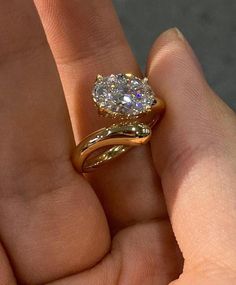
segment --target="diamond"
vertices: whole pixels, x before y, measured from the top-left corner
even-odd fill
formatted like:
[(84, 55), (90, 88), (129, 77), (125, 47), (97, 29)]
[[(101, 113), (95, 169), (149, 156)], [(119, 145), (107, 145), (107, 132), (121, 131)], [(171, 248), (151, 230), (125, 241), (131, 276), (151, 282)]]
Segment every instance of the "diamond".
[(116, 115), (125, 116), (137, 116), (146, 112), (151, 109), (156, 100), (154, 93), (150, 86), (148, 85), (147, 80), (143, 80), (131, 74), (119, 74), (115, 75), (114, 74), (104, 77), (100, 76), (98, 77), (93, 90), (93, 99), (99, 109), (104, 111), (112, 116)]

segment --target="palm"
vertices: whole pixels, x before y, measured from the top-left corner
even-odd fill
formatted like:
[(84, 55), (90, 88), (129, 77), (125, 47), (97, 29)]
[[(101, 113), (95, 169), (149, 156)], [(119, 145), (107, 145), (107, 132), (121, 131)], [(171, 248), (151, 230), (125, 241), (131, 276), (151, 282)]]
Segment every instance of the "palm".
[[(94, 110), (90, 100), (92, 82), (98, 73), (140, 72), (122, 33), (109, 1), (49, 1), (35, 0), (53, 52), (64, 90), (74, 132), (73, 136), (64, 96), (56, 68), (33, 4), (27, 0), (18, 2), (11, 0), (1, 4), (1, 23), (6, 29), (0, 31), (1, 50), (0, 81), (1, 120), (0, 163), (0, 234), (2, 245), (0, 249), (0, 284), (52, 284), (85, 285), (167, 284), (176, 279), (182, 271), (182, 258), (169, 221), (170, 216), (177, 237), (187, 261), (185, 265), (188, 269), (199, 266), (202, 258), (208, 258), (209, 254), (219, 256), (221, 252), (215, 245), (210, 245), (205, 254), (202, 250), (197, 256), (198, 244), (194, 244), (190, 250), (188, 244), (197, 222), (198, 213), (191, 213), (189, 222), (185, 217), (189, 202), (201, 212), (200, 205), (214, 195), (199, 196), (195, 188), (200, 179), (188, 181), (193, 170), (198, 169), (203, 153), (197, 144), (204, 138), (206, 149), (211, 138), (201, 131), (202, 139), (186, 119), (190, 113), (193, 121), (199, 120), (198, 113), (190, 111), (195, 109), (195, 98), (184, 113), (173, 93), (183, 94), (182, 81), (186, 86), (186, 97), (194, 95), (188, 90), (188, 83), (196, 84), (197, 89), (209, 91), (198, 69), (192, 62), (192, 52), (180, 39), (175, 53), (168, 49), (171, 60), (166, 60), (165, 53), (160, 49), (171, 41), (170, 36), (166, 35), (159, 39), (150, 57), (148, 72), (154, 89), (166, 98), (168, 109), (163, 122), (154, 132), (151, 145), (132, 150), (121, 158), (98, 170), (85, 178), (73, 169), (70, 158), (76, 140), (110, 122), (98, 117)], [(190, 66), (190, 70), (180, 72), (182, 78), (175, 79), (179, 71), (175, 66)], [(202, 242), (207, 228), (204, 224), (198, 235), (198, 242)], [(216, 127), (217, 132), (230, 123), (224, 120), (221, 125)], [(163, 53), (163, 60), (155, 61), (159, 50)], [(207, 100), (213, 100), (210, 96), (203, 100), (203, 106), (211, 106)], [(235, 235), (228, 220), (229, 236)], [(192, 277), (190, 269), (186, 277), (186, 285)], [(225, 242), (226, 236), (222, 235), (218, 238), (219, 243)], [(217, 272), (216, 276), (208, 282), (220, 280)], [(163, 191), (168, 205), (169, 216), (166, 209)], [(207, 216), (214, 225), (213, 214)], [(184, 64), (179, 64), (179, 58), (183, 58)], [(173, 79), (174, 89), (168, 83)], [(187, 138), (185, 130), (193, 135)], [(209, 125), (215, 120), (208, 117)], [(226, 206), (234, 208), (230, 201)], [(193, 254), (195, 262), (189, 261)], [(235, 169), (233, 163), (229, 173)], [(183, 193), (176, 198), (176, 192)], [(192, 82), (192, 72), (196, 81)], [(219, 195), (216, 200), (223, 201)], [(231, 144), (224, 147), (231, 149)], [(192, 141), (195, 137), (196, 146)], [(199, 189), (204, 186), (198, 184)]]
[[(170, 223), (164, 219), (149, 221), (134, 224), (116, 233), (111, 244), (106, 220), (102, 208), (89, 185), (85, 182), (79, 181), (74, 172), (65, 171), (65, 175), (70, 179), (69, 185), (64, 185), (57, 188), (56, 183), (59, 178), (55, 179), (55, 187), (50, 188), (50, 192), (43, 188), (44, 193), (36, 196), (32, 194), (7, 201), (7, 207), (2, 204), (1, 209), (8, 218), (5, 225), (2, 220), (2, 233), (9, 237), (5, 246), (10, 246), (9, 252), (15, 259), (13, 264), (14, 270), (26, 284), (42, 284), (60, 277), (72, 276), (52, 282), (52, 284), (115, 284), (119, 278), (130, 284), (142, 284), (143, 280), (151, 284), (152, 280), (159, 280), (165, 284), (177, 277), (178, 268), (176, 264), (174, 244), (171, 235)], [(7, 264), (4, 264), (2, 278), (10, 278), (12, 271)], [(27, 187), (27, 191), (34, 192), (35, 182)], [(17, 249), (24, 246), (24, 250), (17, 256)], [(12, 217), (11, 212), (17, 212), (18, 218)], [(111, 253), (104, 257), (111, 245)], [(31, 224), (25, 229), (22, 225), (27, 224)], [(2, 284), (9, 284), (3, 279)], [(90, 270), (84, 269), (94, 267)], [(165, 265), (168, 259), (168, 266)], [(17, 232), (17, 237), (13, 234)], [(84, 273), (76, 273), (82, 271)]]

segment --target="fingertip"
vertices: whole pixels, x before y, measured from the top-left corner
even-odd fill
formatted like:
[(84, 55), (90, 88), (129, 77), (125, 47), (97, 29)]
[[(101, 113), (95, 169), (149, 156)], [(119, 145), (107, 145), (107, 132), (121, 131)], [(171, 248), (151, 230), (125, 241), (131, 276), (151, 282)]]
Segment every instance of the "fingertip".
[(170, 28), (159, 35), (154, 42), (149, 53), (147, 61), (147, 74), (149, 74), (151, 69), (152, 61), (156, 54), (171, 43), (180, 42), (178, 41), (183, 41), (183, 35), (178, 28)]
[(199, 73), (203, 76), (203, 71), (201, 65), (198, 60), (195, 53), (188, 42), (186, 38), (183, 34), (178, 28), (174, 27), (174, 28), (169, 29), (161, 34), (156, 40), (153, 45), (149, 54), (147, 64), (147, 75), (152, 76), (153, 71), (157, 65), (159, 66), (162, 59), (166, 57), (173, 62), (178, 59), (190, 59), (191, 65), (193, 65)]
[[(158, 157), (156, 164), (157, 169), (165, 169), (169, 160), (175, 157), (175, 152), (181, 152), (181, 148), (189, 141), (191, 145), (193, 138), (198, 137), (199, 132), (205, 133), (205, 129), (208, 129), (209, 118), (207, 118), (210, 111), (209, 105), (212, 103), (212, 96), (210, 96), (209, 87), (199, 67), (193, 51), (182, 33), (176, 28), (172, 28), (159, 36), (154, 44), (149, 56), (148, 73), (149, 82), (157, 96), (163, 99), (166, 104), (166, 110), (165, 115), (158, 128), (154, 129), (152, 143), (154, 153), (154, 157)], [(175, 148), (173, 148), (173, 142), (175, 142)], [(163, 150), (160, 154), (159, 152), (163, 147)], [(200, 121), (202, 127), (199, 128)], [(160, 141), (165, 142), (160, 145)]]

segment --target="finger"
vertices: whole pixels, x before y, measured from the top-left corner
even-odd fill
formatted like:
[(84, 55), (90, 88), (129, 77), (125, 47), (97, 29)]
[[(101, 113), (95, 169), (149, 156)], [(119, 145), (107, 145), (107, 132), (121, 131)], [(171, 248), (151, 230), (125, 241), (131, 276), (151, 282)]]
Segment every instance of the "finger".
[[(90, 99), (92, 85), (95, 80), (98, 70), (102, 74), (108, 74), (111, 72), (124, 72), (131, 71), (136, 74), (140, 74), (139, 68), (126, 41), (117, 18), (112, 7), (111, 1), (107, 0), (77, 1), (73, 0), (67, 1), (34, 0), (37, 7), (58, 67), (60, 74), (62, 78), (68, 104), (74, 132), (76, 140), (93, 131), (99, 126), (103, 128), (104, 124), (103, 118), (97, 116), (94, 111), (94, 107)], [(122, 58), (122, 64), (119, 62)]]
[[(35, 0), (40, 15), (61, 76), (71, 116), (72, 122), (77, 139), (82, 138), (91, 132), (113, 122), (102, 119), (98, 116), (91, 99), (91, 92), (94, 79), (98, 73), (106, 75), (113, 73), (131, 72), (140, 76), (139, 68), (129, 47), (122, 31), (111, 2), (107, 0), (79, 1), (72, 0), (68, 1), (49, 1)], [(164, 268), (160, 274), (150, 277), (158, 281), (165, 280), (171, 281), (180, 272), (177, 260), (178, 251), (173, 249), (176, 245), (172, 232), (168, 230), (168, 234), (165, 239), (159, 237), (166, 236), (160, 220), (166, 219), (166, 210), (160, 185), (151, 160), (150, 151), (148, 146), (142, 148), (134, 149), (116, 161), (94, 172), (89, 178), (104, 207), (113, 235), (123, 228), (130, 226), (124, 233), (124, 240), (119, 234), (114, 238), (112, 246), (116, 248), (117, 244), (123, 258), (124, 269), (127, 274), (124, 278), (136, 284), (138, 279), (145, 280), (149, 278), (143, 269), (150, 265), (154, 272), (158, 268)], [(130, 235), (135, 238), (132, 246), (125, 246), (129, 239)], [(140, 232), (136, 232), (136, 227), (130, 225), (140, 224)], [(168, 249), (163, 245), (164, 241), (170, 240)], [(132, 274), (134, 266), (139, 273)], [(164, 266), (165, 260), (169, 260), (168, 266)], [(163, 250), (160, 255), (159, 248)], [(167, 225), (165, 229), (171, 229)], [(160, 235), (155, 234), (160, 231)], [(168, 220), (165, 224), (169, 224)]]
[[(41, 284), (93, 266), (106, 254), (110, 244), (108, 227), (103, 211), (97, 198), (88, 184), (74, 171), (70, 161), (70, 155), (74, 145), (70, 122), (62, 90), (55, 66), (33, 3), (27, 0), (17, 1), (1, 1), (0, 17), (0, 117), (0, 232), (1, 240), (12, 265), (18, 283), (23, 284)], [(95, 244), (95, 235), (98, 246), (90, 246)]]
[(214, 266), (235, 269), (236, 261), (236, 206), (236, 194), (235, 190), (236, 180), (236, 131), (235, 127), (236, 121), (235, 114), (214, 93), (207, 84), (200, 69), (195, 56), (189, 45), (180, 33), (174, 29), (163, 34), (154, 45), (149, 60), (148, 74), (155, 90), (166, 101), (167, 109), (165, 116), (159, 127), (155, 129), (152, 141), (152, 150), (155, 166), (160, 175), (169, 212), (175, 234), (186, 261), (185, 270), (206, 270), (206, 264), (211, 264), (213, 270)]
[[(113, 123), (98, 116), (91, 99), (92, 86), (97, 73), (104, 74), (132, 72), (140, 76), (140, 70), (124, 36), (111, 2), (107, 0), (79, 1), (48, 1), (36, 0), (35, 2), (38, 8), (49, 42), (54, 54), (63, 83), (74, 129), (77, 137), (81, 138), (105, 125)], [(131, 224), (159, 217), (165, 217), (166, 212), (161, 189), (152, 164), (149, 146), (135, 149), (115, 162), (113, 162), (90, 176), (90, 180), (105, 208), (112, 230), (115, 231)]]

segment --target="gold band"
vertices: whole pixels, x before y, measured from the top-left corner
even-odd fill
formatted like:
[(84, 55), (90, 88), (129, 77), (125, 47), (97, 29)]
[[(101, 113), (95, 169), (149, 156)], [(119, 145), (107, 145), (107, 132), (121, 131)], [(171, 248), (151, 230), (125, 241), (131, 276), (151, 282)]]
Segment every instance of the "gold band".
[[(125, 123), (117, 125), (113, 125), (107, 128), (103, 128), (93, 133), (84, 139), (78, 146), (75, 150), (73, 156), (73, 163), (76, 168), (79, 172), (89, 172), (109, 161), (115, 158), (125, 152), (131, 147), (136, 146), (147, 143), (150, 139), (151, 135), (151, 128), (143, 124), (139, 123)], [(101, 152), (96, 155), (92, 155), (97, 151), (110, 146), (111, 147)]]
[(92, 171), (98, 167), (128, 151), (132, 147), (148, 143), (151, 137), (151, 129), (156, 123), (164, 109), (164, 102), (159, 99), (152, 108), (152, 111), (137, 120), (130, 121), (112, 125), (112, 126), (103, 128), (91, 134), (81, 141), (74, 151), (72, 157), (73, 163), (78, 172), (85, 173)]

